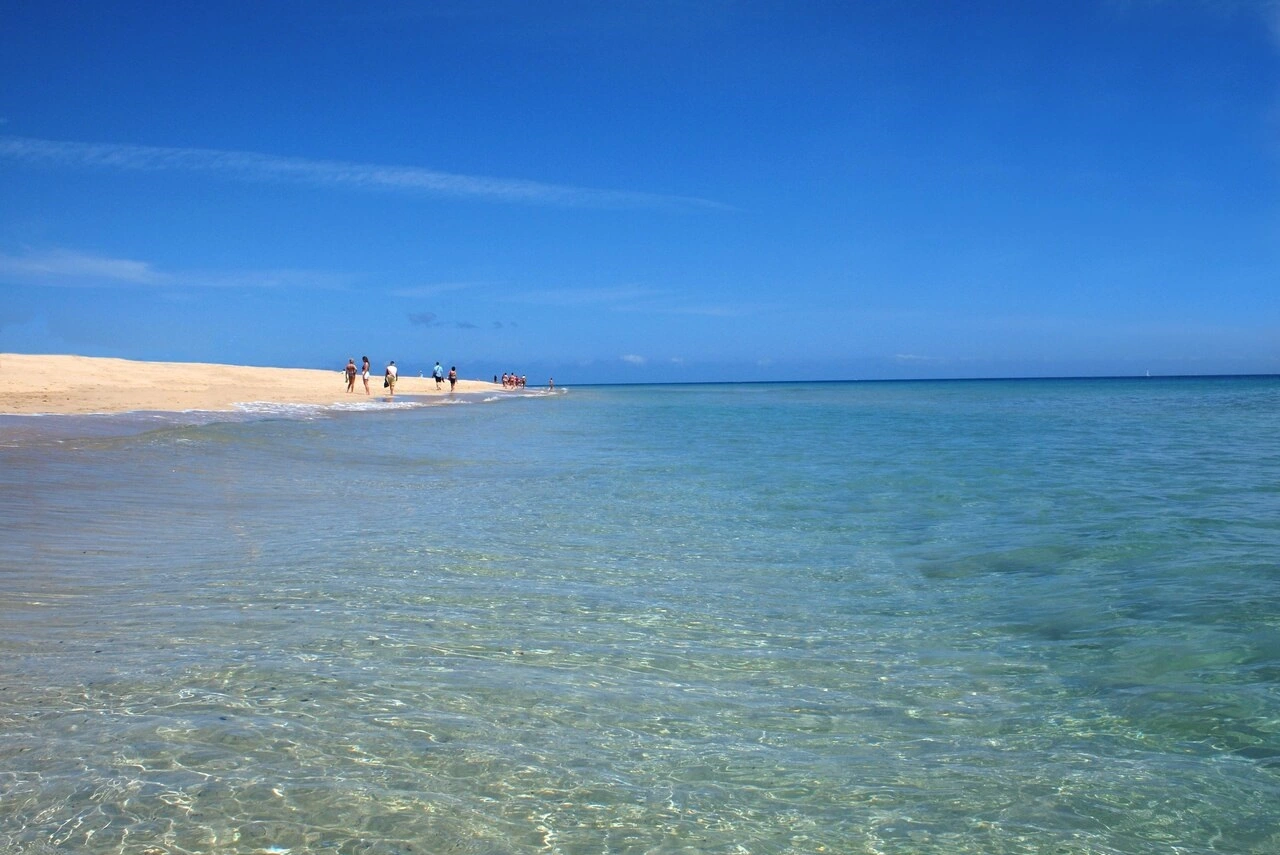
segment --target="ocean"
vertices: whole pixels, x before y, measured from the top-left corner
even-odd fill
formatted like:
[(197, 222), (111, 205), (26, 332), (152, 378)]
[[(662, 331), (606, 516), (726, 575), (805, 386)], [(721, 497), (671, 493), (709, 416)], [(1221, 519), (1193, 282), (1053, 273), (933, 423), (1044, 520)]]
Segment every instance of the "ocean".
[(238, 414), (3, 417), (0, 431), (0, 853), (727, 853), (1124, 853), (1278, 853), (1280, 842), (1280, 377), (617, 386), (348, 409), (250, 407)]

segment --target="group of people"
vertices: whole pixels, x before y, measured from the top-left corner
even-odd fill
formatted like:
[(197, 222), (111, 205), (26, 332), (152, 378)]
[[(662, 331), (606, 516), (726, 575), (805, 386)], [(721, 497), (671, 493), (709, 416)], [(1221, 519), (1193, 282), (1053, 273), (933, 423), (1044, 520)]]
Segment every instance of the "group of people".
[[(346, 382), (346, 389), (348, 393), (354, 392), (357, 373), (361, 374), (366, 395), (372, 394), (369, 387), (370, 371), (370, 359), (365, 355), (362, 359), (362, 366), (358, 370), (353, 358), (349, 359), (344, 371)], [(394, 360), (388, 367), (388, 376), (394, 376)]]
[[(361, 365), (357, 367), (354, 358), (349, 359), (344, 371), (347, 393), (354, 393), (357, 376), (362, 378), (366, 396), (371, 394), (370, 383), (371, 367), (369, 357), (363, 356)], [(436, 361), (431, 375), (435, 382), (436, 389), (441, 390), (445, 381), (449, 382), (449, 390), (451, 394), (455, 389), (458, 378), (456, 366), (451, 366), (446, 373), (439, 361)], [(526, 387), (526, 376), (513, 373), (503, 373), (500, 382), (498, 376), (494, 375), (494, 383), (500, 383), (504, 389), (522, 389)], [(387, 390), (388, 397), (394, 397), (399, 372), (394, 359), (385, 367), (383, 387)], [(554, 379), (548, 380), (548, 388), (554, 390)]]
[[(446, 378), (446, 375), (439, 361), (436, 361), (432, 375), (435, 381), (437, 390), (441, 389), (443, 382)], [(456, 366), (451, 366), (447, 374), (447, 379), (449, 383), (450, 393), (454, 390), (457, 380), (457, 373)]]
[[(525, 375), (516, 375), (514, 372), (509, 374), (505, 373), (501, 377), (501, 382), (497, 375), (494, 376), (493, 381), (496, 385), (499, 381), (504, 389), (522, 389), (526, 387), (527, 381)], [(553, 391), (555, 388), (554, 378), (549, 378), (547, 388)]]
[[(354, 358), (350, 358), (344, 370), (346, 381), (346, 389), (348, 393), (354, 392), (357, 375), (361, 375), (366, 395), (371, 394), (369, 382), (371, 370), (369, 357), (363, 356), (361, 368), (357, 368)], [(432, 375), (436, 382), (436, 388), (441, 389), (444, 381), (448, 379), (450, 392), (454, 390), (457, 380), (457, 370), (455, 365), (446, 372), (437, 360)], [(398, 369), (394, 360), (391, 360), (385, 368), (383, 385), (389, 397), (394, 397), (395, 389), (398, 378)]]
[[(503, 373), (501, 381), (503, 388), (511, 389), (524, 388), (526, 384), (526, 378), (522, 375), (517, 375), (513, 373), (509, 374)], [(498, 382), (497, 376), (493, 382)]]

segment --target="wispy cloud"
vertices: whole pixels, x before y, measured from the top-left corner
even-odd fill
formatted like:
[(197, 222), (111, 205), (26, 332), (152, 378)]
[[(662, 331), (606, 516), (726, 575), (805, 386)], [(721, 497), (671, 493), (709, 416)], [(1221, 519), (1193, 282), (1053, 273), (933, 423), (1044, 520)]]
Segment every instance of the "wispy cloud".
[(290, 157), (242, 151), (59, 141), (0, 135), (0, 158), (34, 165), (123, 171), (204, 173), (251, 183), (291, 183), (323, 188), (336, 188), (366, 191), (394, 191), (423, 195), (474, 199), (493, 202), (568, 207), (631, 209), (638, 208), (679, 208), (730, 209), (727, 205), (699, 198), (631, 191), (605, 190), (527, 180), (456, 174), (415, 167)]
[(502, 295), (509, 302), (561, 307), (596, 306), (616, 306), (633, 303), (638, 300), (658, 298), (664, 294), (662, 290), (637, 286), (626, 285), (620, 286), (585, 288), (564, 288), (533, 290)]
[(679, 290), (630, 285), (594, 287), (542, 289), (495, 294), (495, 299), (513, 303), (566, 308), (597, 308), (624, 313), (729, 318), (771, 311), (769, 307), (758, 304), (700, 304), (688, 303), (686, 294)]
[(62, 249), (18, 255), (0, 253), (0, 283), (40, 287), (107, 288), (139, 287), (172, 289), (181, 288), (271, 288), (297, 287), (328, 290), (345, 288), (354, 281), (349, 274), (287, 269), (269, 270), (195, 271), (165, 271), (146, 261), (111, 257)]
[(1264, 23), (1272, 40), (1273, 46), (1280, 48), (1280, 3), (1275, 0), (1259, 0), (1258, 12)]
[(131, 285), (136, 286), (160, 286), (172, 284), (173, 277), (157, 270), (148, 262), (99, 256), (64, 250), (56, 250), (51, 252), (18, 256), (0, 254), (0, 278), (19, 284), (78, 286), (82, 287)]
[(244, 270), (213, 272), (196, 271), (176, 277), (175, 284), (195, 288), (301, 288), (313, 290), (344, 290), (356, 284), (359, 277), (349, 273), (296, 269), (277, 269), (273, 270)]
[(1173, 7), (1179, 9), (1191, 8), (1200, 10), (1208, 15), (1211, 21), (1226, 21), (1241, 15), (1251, 17), (1260, 22), (1267, 30), (1275, 47), (1280, 49), (1280, 0), (1184, 0), (1108, 0), (1103, 7), (1123, 15), (1145, 12)]
[(474, 283), (460, 282), (444, 282), (442, 283), (428, 284), (396, 288), (388, 291), (389, 296), (408, 298), (418, 298), (438, 296), (442, 294), (472, 289), (478, 286)]
[(640, 355), (632, 354), (624, 354), (619, 358), (624, 362), (635, 365), (642, 365), (646, 364), (647, 360), (646, 358)]
[(626, 311), (644, 312), (656, 314), (724, 318), (733, 317), (740, 317), (767, 311), (762, 307), (751, 305), (687, 305), (689, 306), (644, 304), (631, 307)]

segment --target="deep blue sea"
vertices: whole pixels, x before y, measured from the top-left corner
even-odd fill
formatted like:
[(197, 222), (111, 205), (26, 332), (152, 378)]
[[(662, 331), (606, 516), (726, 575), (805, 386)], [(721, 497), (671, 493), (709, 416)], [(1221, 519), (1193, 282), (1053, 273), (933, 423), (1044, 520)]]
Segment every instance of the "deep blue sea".
[(1124, 853), (1280, 853), (1280, 378), (1210, 378), (596, 387), (443, 406), (202, 414), (0, 418), (0, 854), (22, 853), (837, 853)]

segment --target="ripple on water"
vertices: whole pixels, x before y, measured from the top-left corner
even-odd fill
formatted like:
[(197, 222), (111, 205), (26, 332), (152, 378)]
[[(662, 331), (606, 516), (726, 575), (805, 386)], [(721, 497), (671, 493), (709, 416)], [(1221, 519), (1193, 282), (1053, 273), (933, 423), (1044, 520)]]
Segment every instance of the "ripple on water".
[(177, 424), (0, 450), (0, 512), (11, 525), (0, 565), (0, 849), (102, 852), (718, 852), (1071, 853), (1266, 852), (1280, 849), (1274, 806), (1280, 798), (1280, 636), (1276, 630), (1274, 485), (1280, 458), (1267, 411), (1237, 387), (1026, 383), (589, 390), (545, 400), (506, 398), (502, 407), (428, 407)]

